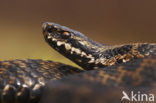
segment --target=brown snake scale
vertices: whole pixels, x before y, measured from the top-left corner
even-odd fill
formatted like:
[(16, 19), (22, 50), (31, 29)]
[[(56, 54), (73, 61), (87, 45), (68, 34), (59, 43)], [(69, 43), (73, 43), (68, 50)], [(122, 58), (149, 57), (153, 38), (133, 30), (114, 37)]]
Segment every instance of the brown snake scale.
[(14, 60), (0, 61), (0, 103), (132, 103), (134, 102), (141, 103), (145, 101), (137, 102), (139, 101), (125, 100), (121, 101), (122, 96), (126, 94), (123, 93), (129, 93), (132, 91), (141, 95), (141, 93), (149, 93), (156, 94), (156, 44), (152, 43), (139, 43), (120, 45), (107, 45), (96, 42), (92, 40), (85, 36), (81, 33), (63, 26), (53, 23), (43, 23), (43, 34), (46, 42), (53, 48), (60, 53), (74, 62), (83, 69), (76, 68), (62, 63), (55, 62), (48, 60), (30, 59), (20, 60), (16, 59)]

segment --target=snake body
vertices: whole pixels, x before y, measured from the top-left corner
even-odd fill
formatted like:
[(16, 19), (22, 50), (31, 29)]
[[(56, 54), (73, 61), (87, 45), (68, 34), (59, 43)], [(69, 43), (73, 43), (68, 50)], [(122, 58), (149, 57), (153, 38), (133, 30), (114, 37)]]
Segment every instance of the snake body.
[[(1, 61), (0, 64), (0, 103), (38, 103), (39, 101), (42, 103), (60, 103), (64, 102), (73, 103), (79, 103), (83, 102), (92, 103), (102, 103), (107, 102), (113, 103), (111, 98), (108, 100), (106, 94), (113, 93), (119, 97), (119, 90), (125, 88), (126, 90), (134, 88), (140, 88), (144, 87), (148, 88), (152, 88), (156, 80), (156, 44), (144, 43), (139, 43), (120, 45), (107, 45), (93, 41), (81, 33), (58, 24), (46, 22), (42, 27), (45, 40), (51, 47), (83, 68), (81, 69), (77, 68), (67, 65), (60, 63), (52, 62), (54, 61), (36, 60), (29, 59), (23, 60), (19, 60)], [(119, 100), (113, 99), (117, 101), (114, 103), (118, 103)]]
[(82, 72), (82, 70), (75, 68), (71, 66), (60, 63), (55, 62), (46, 60), (37, 60), (27, 59), (25, 60), (17, 60), (1, 61), (0, 64), (0, 84), (1, 98), (1, 102), (4, 103), (30, 103), (34, 103), (38, 101), (42, 94), (43, 88), (49, 79), (50, 80), (56, 80), (61, 78), (64, 76), (68, 75)]
[[(131, 62), (121, 64), (117, 64), (117, 65), (90, 71), (85, 72), (74, 75), (72, 75), (63, 78), (58, 81), (50, 81), (47, 85), (43, 94), (43, 96), (40, 103), (65, 103), (63, 102), (72, 103), (135, 103), (131, 101), (125, 101), (125, 100), (121, 102), (121, 99), (123, 95), (122, 92), (124, 91), (129, 94), (133, 91), (134, 91), (137, 95), (138, 91), (144, 94), (152, 94), (156, 95), (156, 57), (145, 57), (144, 59), (140, 59), (129, 61)], [(142, 101), (138, 103), (146, 103), (146, 102)], [(149, 102), (151, 101), (147, 101), (147, 103), (151, 103)]]

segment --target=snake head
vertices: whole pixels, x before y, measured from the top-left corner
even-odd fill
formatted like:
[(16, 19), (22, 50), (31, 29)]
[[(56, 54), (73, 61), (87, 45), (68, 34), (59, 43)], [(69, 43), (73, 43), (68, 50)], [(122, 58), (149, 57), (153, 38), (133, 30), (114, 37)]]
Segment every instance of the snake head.
[(47, 22), (43, 24), (42, 28), (44, 37), (47, 43), (53, 48), (66, 57), (70, 59), (82, 67), (82, 65), (85, 65), (86, 68), (86, 64), (83, 63), (93, 62), (94, 58), (93, 53), (95, 56), (98, 46), (97, 48), (97, 44), (93, 41), (79, 32), (58, 24)]
[(64, 26), (62, 26), (58, 24), (47, 22), (43, 24), (42, 29), (44, 37), (46, 41), (47, 43), (48, 41), (48, 44), (58, 51), (62, 51), (62, 49), (64, 48), (66, 50), (63, 50), (63, 51), (67, 51), (68, 53), (68, 51), (73, 52), (72, 49), (74, 50), (74, 48), (76, 48), (80, 50), (81, 49), (83, 49), (80, 47), (83, 47), (89, 43), (87, 39), (86, 41), (86, 37), (83, 34), (79, 32), (68, 28)]
[(46, 40), (49, 39), (54, 40), (52, 41), (60, 42), (58, 41), (62, 42), (61, 41), (64, 42), (65, 42), (71, 38), (72, 34), (71, 30), (69, 28), (62, 26), (58, 24), (46, 22), (47, 23), (44, 23), (42, 27), (44, 36)]
[[(68, 53), (71, 48), (72, 48), (70, 42), (69, 42), (73, 36), (73, 35), (72, 31), (68, 28), (60, 25), (58, 24), (47, 22), (45, 22), (42, 26), (42, 31), (46, 42), (53, 48), (59, 52), (64, 55)], [(67, 53), (64, 52), (66, 51)]]

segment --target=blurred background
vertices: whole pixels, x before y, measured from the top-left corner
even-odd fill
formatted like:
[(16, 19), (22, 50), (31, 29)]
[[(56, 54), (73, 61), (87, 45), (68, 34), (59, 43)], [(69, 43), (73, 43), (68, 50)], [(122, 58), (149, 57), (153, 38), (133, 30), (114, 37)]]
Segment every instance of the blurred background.
[(63, 63), (70, 64), (74, 65), (74, 64), (58, 53), (54, 51), (51, 47), (46, 44), (43, 38), (41, 28), (42, 23), (47, 21), (52, 22), (58, 23), (79, 31), (83, 33), (88, 36), (94, 40), (108, 44), (119, 44), (137, 42), (156, 42), (156, 0), (95, 0), (8, 0), (10, 1), (4, 0), (0, 0), (0, 60), (17, 59), (25, 59), (29, 58), (38, 59), (45, 59), (63, 62)]

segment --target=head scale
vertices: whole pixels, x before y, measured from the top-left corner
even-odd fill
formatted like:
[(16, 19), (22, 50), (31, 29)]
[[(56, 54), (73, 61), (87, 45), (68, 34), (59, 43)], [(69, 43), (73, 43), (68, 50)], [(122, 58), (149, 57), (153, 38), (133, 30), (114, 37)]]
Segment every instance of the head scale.
[(96, 47), (95, 42), (94, 42), (85, 36), (81, 33), (74, 30), (68, 28), (64, 26), (62, 26), (58, 24), (46, 22), (47, 23), (44, 23), (42, 27), (43, 31), (43, 34), (45, 39), (47, 43), (60, 53), (70, 59), (74, 62), (82, 67), (87, 67), (89, 61), (93, 61), (91, 62), (93, 63), (95, 59), (93, 54), (96, 54)]

